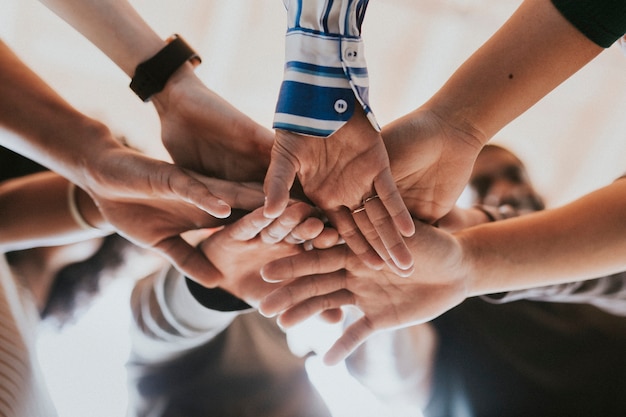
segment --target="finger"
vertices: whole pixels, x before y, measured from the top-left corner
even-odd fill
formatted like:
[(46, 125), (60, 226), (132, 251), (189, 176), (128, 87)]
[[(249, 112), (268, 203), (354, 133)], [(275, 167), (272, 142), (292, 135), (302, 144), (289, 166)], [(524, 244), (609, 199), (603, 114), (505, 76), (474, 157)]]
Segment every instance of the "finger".
[(295, 255), (278, 259), (267, 264), (261, 268), (261, 275), (266, 282), (278, 282), (310, 275), (327, 273), (339, 270), (345, 267), (347, 253), (347, 249), (343, 244), (326, 250), (316, 250), (308, 251)]
[(263, 213), (263, 207), (260, 207), (246, 215), (231, 225), (227, 226), (228, 234), (234, 239), (240, 241), (247, 241), (254, 238), (272, 222), (272, 220), (265, 217)]
[(383, 243), (376, 229), (370, 220), (365, 208), (363, 210), (355, 211), (353, 212), (352, 216), (358, 228), (368, 242), (384, 262), (389, 265), (395, 265)]
[(269, 218), (276, 218), (282, 214), (286, 207), (289, 201), (289, 191), (294, 183), (298, 168), (292, 161), (281, 152), (276, 142), (272, 150), (272, 155), (265, 179), (264, 184), (265, 199), (264, 210), (264, 215)]
[(341, 290), (333, 293), (317, 297), (309, 298), (302, 302), (284, 311), (279, 315), (278, 320), (279, 325), (286, 329), (294, 326), (308, 319), (325, 311), (330, 310), (337, 309), (345, 305), (349, 305), (353, 303), (353, 296), (348, 290)]
[[(340, 271), (327, 274), (303, 277), (291, 283), (277, 289), (266, 295), (259, 305), (259, 311), (267, 317), (271, 317), (300, 303), (308, 299), (332, 293), (341, 290), (345, 287), (345, 272)], [(328, 308), (337, 308), (342, 305), (336, 305)], [(318, 312), (326, 310), (327, 308), (321, 308)]]
[(213, 194), (209, 187), (182, 169), (170, 164), (166, 164), (166, 171), (161, 171), (151, 178), (157, 178), (167, 183), (159, 182), (157, 186), (153, 185), (153, 189), (157, 189), (162, 192), (161, 197), (167, 198), (167, 194), (170, 193), (186, 202), (194, 205), (215, 217), (220, 218), (227, 218), (231, 213), (231, 208), (227, 202)]
[(210, 189), (213, 195), (224, 200), (232, 208), (236, 208), (251, 211), (263, 205), (265, 197), (261, 184), (257, 183), (241, 183), (205, 176), (189, 170), (184, 170), (190, 175)]
[(363, 262), (371, 268), (377, 270), (383, 269), (384, 261), (368, 242), (359, 230), (350, 212), (347, 208), (343, 207), (337, 210), (329, 210), (326, 213), (330, 221), (350, 248), (359, 258)]
[(326, 310), (320, 313), (320, 318), (326, 322), (330, 324), (334, 324), (339, 323), (343, 320), (343, 315), (344, 317), (343, 310), (340, 308), (335, 308), (337, 309), (332, 309)]
[[(374, 198), (365, 201), (365, 211), (354, 215), (356, 221), (358, 217), (365, 226), (363, 226), (357, 221), (360, 229), (365, 233), (368, 240), (374, 247), (381, 257), (389, 264), (403, 270), (411, 269), (413, 265), (413, 258), (403, 238), (397, 230), (380, 198)], [(367, 227), (367, 231), (363, 231), (363, 227)], [(365, 222), (365, 216), (369, 221)], [(373, 237), (368, 236), (373, 233)]]
[(325, 227), (319, 235), (311, 241), (311, 245), (310, 249), (316, 248), (319, 249), (326, 249), (332, 247), (341, 243), (339, 234), (335, 228), (329, 227)]
[(360, 346), (374, 331), (369, 321), (365, 316), (354, 323), (345, 330), (342, 336), (338, 339), (324, 356), (323, 360), (326, 365), (333, 365), (337, 364), (346, 358)]
[[(311, 206), (302, 202), (297, 202), (287, 207), (283, 213), (261, 232), (261, 238), (266, 243), (275, 243), (281, 241), (288, 235), (295, 230), (298, 225), (316, 213), (315, 209)], [(320, 227), (323, 226), (320, 220)]]
[(312, 240), (316, 239), (324, 230), (324, 224), (319, 218), (310, 217), (305, 220), (294, 228), (294, 229), (289, 235), (295, 239), (303, 241)]
[(415, 232), (414, 222), (399, 192), (389, 169), (386, 169), (383, 173), (374, 180), (374, 187), (376, 191), (398, 230), (404, 237), (411, 237)]
[(168, 259), (182, 274), (206, 287), (212, 287), (216, 286), (221, 278), (221, 274), (200, 250), (196, 249), (179, 236), (175, 236), (160, 242), (153, 247), (156, 251), (160, 253)]

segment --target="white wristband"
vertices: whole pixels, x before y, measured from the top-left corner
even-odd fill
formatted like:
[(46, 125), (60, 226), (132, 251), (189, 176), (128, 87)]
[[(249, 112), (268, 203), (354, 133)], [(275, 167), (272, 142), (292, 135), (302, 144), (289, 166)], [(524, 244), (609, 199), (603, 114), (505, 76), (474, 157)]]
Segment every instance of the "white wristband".
[(71, 182), (68, 183), (67, 193), (68, 207), (71, 215), (75, 222), (81, 229), (86, 230), (99, 230), (98, 228), (91, 225), (86, 221), (80, 212), (77, 205), (76, 196), (76, 186)]

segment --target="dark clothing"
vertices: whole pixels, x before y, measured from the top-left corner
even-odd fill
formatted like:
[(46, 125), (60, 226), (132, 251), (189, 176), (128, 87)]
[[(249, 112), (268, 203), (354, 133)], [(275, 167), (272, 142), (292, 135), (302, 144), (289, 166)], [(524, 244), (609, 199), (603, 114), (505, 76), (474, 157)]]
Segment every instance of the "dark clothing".
[(587, 305), (566, 304), (519, 301), (502, 305), (492, 305), (479, 298), (472, 298), (433, 321), (440, 338), (432, 400), (423, 414), (427, 417), (527, 417), (626, 416), (626, 363), (624, 356), (626, 349), (626, 318), (611, 315)]
[(626, 1), (622, 0), (552, 0), (552, 2), (562, 15), (588, 38), (595, 43), (605, 48), (609, 47), (626, 33)]

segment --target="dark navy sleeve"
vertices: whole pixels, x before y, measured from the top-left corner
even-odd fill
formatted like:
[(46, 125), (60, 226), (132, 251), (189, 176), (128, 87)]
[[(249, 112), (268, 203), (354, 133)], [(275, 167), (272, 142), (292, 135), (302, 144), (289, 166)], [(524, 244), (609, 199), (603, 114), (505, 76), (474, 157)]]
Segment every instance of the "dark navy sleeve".
[(552, 2), (562, 15), (589, 39), (601, 47), (608, 48), (626, 33), (626, 0), (552, 0)]

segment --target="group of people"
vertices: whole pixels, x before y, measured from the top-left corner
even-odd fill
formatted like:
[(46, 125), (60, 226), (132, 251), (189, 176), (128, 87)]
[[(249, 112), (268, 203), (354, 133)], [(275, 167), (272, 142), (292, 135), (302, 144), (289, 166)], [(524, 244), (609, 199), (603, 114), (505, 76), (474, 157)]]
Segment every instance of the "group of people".
[[(368, 78), (361, 27), (369, 1), (285, 0), (288, 19), (284, 80), (279, 91), (272, 133), (207, 88), (194, 72), (202, 57), (179, 34), (163, 41), (125, 0), (40, 0), (93, 43), (131, 78), (130, 89), (142, 100), (151, 103), (159, 116), (163, 143), (174, 163), (149, 158), (118, 140), (107, 126), (72, 107), (24, 64), (4, 43), (0, 43), (0, 124), (17, 135), (1, 137), (0, 144), (52, 170), (27, 176), (14, 171), (0, 186), (0, 204), (3, 208), (0, 241), (3, 252), (27, 251), (0, 267), (3, 325), (0, 338), (0, 411), (7, 416), (54, 416), (54, 408), (42, 387), (33, 350), (31, 316), (44, 313), (57, 274), (68, 265), (93, 258), (111, 236), (159, 254), (169, 262), (138, 282), (130, 299), (136, 332), (129, 369), (137, 395), (133, 411), (136, 416), (253, 415), (325, 415), (329, 413), (306, 379), (302, 358), (291, 355), (285, 337), (289, 327), (316, 314), (331, 323), (345, 322), (346, 330), (324, 358), (331, 365), (347, 358), (351, 371), (381, 397), (409, 403), (431, 415), (496, 415), (506, 407), (508, 415), (537, 414), (537, 392), (553, 399), (539, 415), (559, 415), (575, 402), (569, 395), (594, 392), (593, 410), (606, 410), (605, 415), (622, 415), (624, 410), (606, 394), (625, 390), (619, 385), (598, 392), (596, 384), (574, 385), (560, 366), (547, 363), (530, 335), (544, 334), (567, 359), (580, 364), (580, 379), (619, 375), (620, 366), (601, 367), (580, 352), (598, 332), (609, 340), (593, 346), (617, 357), (623, 342), (623, 288), (626, 184), (622, 178), (563, 207), (546, 210), (525, 177), (522, 164), (504, 150), (486, 145), (495, 134), (626, 33), (626, 3), (618, 0), (525, 0), (503, 26), (452, 75), (437, 93), (419, 108), (380, 128), (368, 99)], [(376, 384), (378, 367), (369, 366), (377, 355), (390, 355), (397, 360), (394, 390)], [(467, 184), (476, 191), (476, 207), (467, 210), (454, 205)], [(486, 161), (512, 160), (518, 176), (508, 179)], [(493, 305), (519, 299), (592, 304), (598, 307), (538, 303)], [(387, 352), (377, 343), (382, 337), (400, 341), (400, 352)], [(498, 339), (483, 325), (493, 316), (502, 336)], [(518, 344), (516, 326), (527, 330), (530, 342)], [(465, 337), (476, 349), (454, 350)], [(27, 265), (40, 257), (47, 268), (37, 270)], [(500, 375), (509, 375), (513, 389), (507, 391)], [(30, 307), (21, 293), (23, 285), (30, 289)], [(490, 382), (503, 390), (491, 399)], [(51, 250), (60, 247), (80, 248), (83, 252)], [(584, 329), (572, 336), (563, 326)], [(484, 334), (484, 342), (468, 334)], [(616, 408), (599, 408), (606, 401)]]

